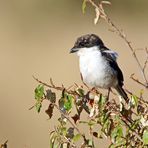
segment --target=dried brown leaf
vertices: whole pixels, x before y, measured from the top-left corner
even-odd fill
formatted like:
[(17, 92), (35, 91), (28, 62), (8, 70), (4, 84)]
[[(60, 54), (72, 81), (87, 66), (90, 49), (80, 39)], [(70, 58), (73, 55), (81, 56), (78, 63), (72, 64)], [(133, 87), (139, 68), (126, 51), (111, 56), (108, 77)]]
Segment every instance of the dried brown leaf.
[(47, 112), (45, 113), (49, 116), (50, 120), (53, 114), (54, 105), (52, 103), (50, 104), (49, 105), (49, 106), (47, 110), (44, 112)]
[(76, 123), (80, 118), (81, 117), (77, 114), (75, 114), (75, 115), (71, 117), (74, 121), (75, 125)]
[(101, 1), (101, 4), (104, 4), (111, 5), (111, 2), (107, 1)]
[(96, 25), (100, 17), (100, 12), (98, 8), (95, 8), (96, 16), (94, 20), (94, 24)]

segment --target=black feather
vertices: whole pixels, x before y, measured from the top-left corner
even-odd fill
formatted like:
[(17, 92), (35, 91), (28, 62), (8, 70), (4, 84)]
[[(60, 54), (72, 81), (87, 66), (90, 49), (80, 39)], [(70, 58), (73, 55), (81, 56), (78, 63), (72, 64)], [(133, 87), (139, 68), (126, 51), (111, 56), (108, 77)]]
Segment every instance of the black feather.
[(112, 66), (112, 69), (116, 72), (118, 81), (118, 83), (122, 88), (124, 79), (123, 77), (123, 74), (116, 61), (111, 55), (110, 53), (104, 52), (102, 52), (106, 50), (110, 50), (105, 47), (101, 49), (103, 50), (101, 53), (102, 53), (102, 57), (103, 55), (104, 57), (108, 62), (110, 66), (111, 68)]

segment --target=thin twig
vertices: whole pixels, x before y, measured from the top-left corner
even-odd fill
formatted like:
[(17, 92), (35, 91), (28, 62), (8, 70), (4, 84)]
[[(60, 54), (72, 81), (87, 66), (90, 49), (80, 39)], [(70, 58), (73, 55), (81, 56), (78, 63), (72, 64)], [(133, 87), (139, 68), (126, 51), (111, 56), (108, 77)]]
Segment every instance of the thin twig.
[(145, 49), (147, 56), (143, 67), (143, 71), (144, 73), (148, 62), (148, 49), (146, 47)]
[(148, 85), (144, 84), (138, 80), (139, 79), (134, 78), (134, 74), (133, 73), (130, 77), (132, 80), (145, 87), (146, 89), (148, 86)]
[(0, 148), (7, 148), (7, 146), (8, 140), (6, 140), (2, 145), (1, 143)]
[(34, 105), (30, 107), (29, 110), (31, 110), (36, 106)]
[(39, 83), (49, 88), (51, 88), (59, 91), (63, 91), (65, 89), (66, 92), (70, 94), (75, 95), (76, 93), (76, 92), (71, 90), (67, 90), (67, 89), (63, 87), (65, 86), (59, 87), (60, 86), (55, 86), (51, 78), (50, 81), (51, 85), (48, 84), (40, 80), (34, 76), (32, 77)]

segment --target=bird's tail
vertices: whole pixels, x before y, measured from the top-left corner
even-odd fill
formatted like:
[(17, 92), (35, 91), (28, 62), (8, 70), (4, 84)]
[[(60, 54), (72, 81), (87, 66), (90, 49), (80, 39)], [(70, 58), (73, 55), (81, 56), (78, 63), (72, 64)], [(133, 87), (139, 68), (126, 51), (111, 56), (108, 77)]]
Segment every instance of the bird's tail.
[(126, 93), (122, 87), (118, 85), (115, 87), (115, 88), (119, 94), (120, 95), (123, 97), (127, 104), (129, 101), (129, 99)]

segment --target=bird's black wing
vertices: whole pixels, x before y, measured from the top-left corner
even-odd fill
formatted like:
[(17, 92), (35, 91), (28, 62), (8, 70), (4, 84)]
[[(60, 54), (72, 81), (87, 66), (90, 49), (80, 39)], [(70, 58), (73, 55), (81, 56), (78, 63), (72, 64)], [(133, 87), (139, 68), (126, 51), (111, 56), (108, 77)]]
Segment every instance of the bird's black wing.
[(111, 67), (115, 70), (117, 74), (118, 84), (122, 87), (123, 86), (123, 82), (124, 80), (122, 72), (118, 65), (116, 61), (117, 56), (115, 55), (111, 52), (108, 52), (111, 50), (107, 49), (105, 50), (104, 50), (100, 53), (102, 53), (102, 57), (103, 55), (104, 57), (109, 63)]

